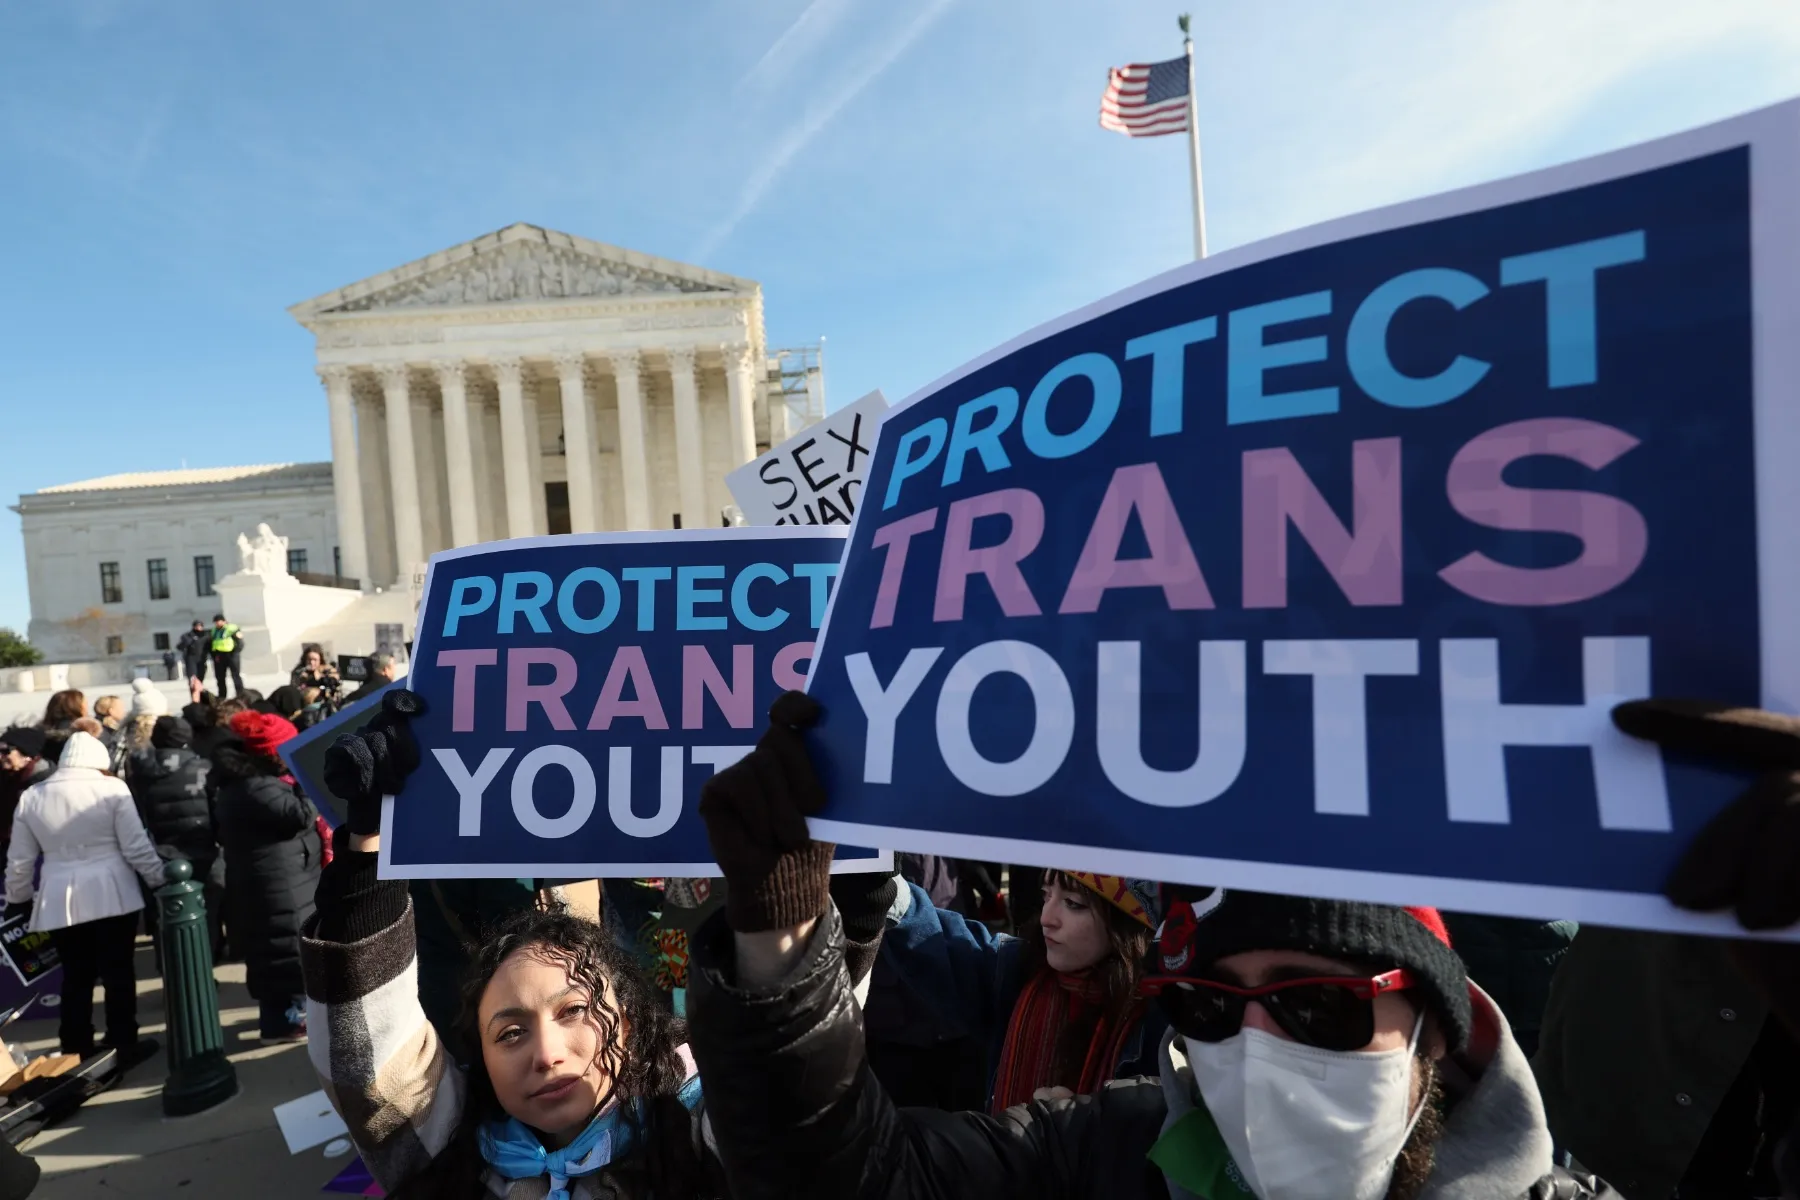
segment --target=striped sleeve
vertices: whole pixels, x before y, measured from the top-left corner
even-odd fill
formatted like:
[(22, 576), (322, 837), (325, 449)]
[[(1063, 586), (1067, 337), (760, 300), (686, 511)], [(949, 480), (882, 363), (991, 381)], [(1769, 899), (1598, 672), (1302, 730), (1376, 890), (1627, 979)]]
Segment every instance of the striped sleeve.
[(376, 1181), (389, 1192), (422, 1169), (448, 1145), (462, 1113), (466, 1087), (462, 1072), (451, 1062), (418, 1002), (418, 979), (413, 912), (408, 900), (397, 919), (358, 941), (338, 942), (319, 938), (322, 913), (309, 920), (301, 946), (307, 994), (309, 1052), (314, 1069)]

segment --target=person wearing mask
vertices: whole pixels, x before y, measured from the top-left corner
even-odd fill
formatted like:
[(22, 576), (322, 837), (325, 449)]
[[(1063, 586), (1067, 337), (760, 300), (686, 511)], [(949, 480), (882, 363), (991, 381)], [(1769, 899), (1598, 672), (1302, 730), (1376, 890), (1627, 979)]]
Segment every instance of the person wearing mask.
[(397, 661), (392, 654), (378, 653), (367, 658), (368, 673), (366, 678), (359, 687), (346, 698), (345, 705), (353, 704), (393, 682), (398, 676)]
[(853, 1200), (1036, 1200), (1048, 1196), (1311, 1200), (1617, 1197), (1604, 1183), (1559, 1169), (1530, 1070), (1495, 1005), (1471, 984), (1435, 910), (1201, 889), (1171, 898), (1142, 982), (1169, 1022), (1154, 1076), (1115, 1083), (1092, 1096), (1031, 1101), (997, 1116), (896, 1108), (870, 1070), (842, 966), (843, 922), (829, 902), (830, 846), (809, 840), (804, 820), (826, 801), (803, 740), (821, 710), (813, 699), (793, 691), (778, 699), (755, 751), (707, 781), (699, 808), (732, 898), (745, 897), (695, 938), (688, 1001), (695, 1055), (705, 1079), (709, 1125), (738, 1198), (819, 1196)]
[(875, 1074), (899, 1104), (999, 1112), (1040, 1095), (1090, 1094), (1110, 1080), (1155, 1072), (1159, 1043), (1167, 1028), (1158, 1008), (1145, 1004), (1138, 992), (1142, 961), (1158, 914), (1157, 884), (1078, 872), (1042, 871), (1044, 904), (1022, 938), (992, 935), (984, 925), (932, 905), (924, 887), (908, 882), (881, 945), (864, 1011), (868, 1058)]
[[(5, 873), (8, 916), (30, 912), (29, 930), (50, 932), (62, 969), (59, 1039), (62, 1053), (86, 1056), (94, 1051), (93, 988), (98, 981), (105, 990), (106, 1035), (102, 1044), (117, 1050), (122, 1070), (153, 1057), (159, 1047), (154, 1039), (138, 1039), (133, 947), (144, 899), (137, 880), (154, 889), (164, 882), (163, 865), (148, 837), (126, 784), (107, 774), (112, 759), (96, 737), (78, 730), (70, 734), (55, 772), (23, 794), (15, 816)], [(40, 853), (44, 859), (37, 884), (33, 882)]]
[(245, 691), (241, 675), (241, 634), (238, 626), (227, 622), (223, 614), (215, 614), (209, 642), (209, 650), (214, 670), (214, 681), (221, 701), (228, 695), (226, 674), (228, 670), (236, 686), (237, 694), (241, 697)]
[(189, 630), (178, 639), (177, 646), (189, 685), (190, 703), (199, 703), (204, 689), (204, 678), (210, 650), (211, 636), (202, 621), (196, 619)]
[(26, 725), (6, 729), (0, 736), (0, 850), (10, 843), (12, 821), (20, 798), (26, 789), (46, 778), (54, 768), (54, 763), (45, 756), (46, 735), (43, 730)]
[(245, 959), (247, 988), (259, 1004), (259, 1033), (264, 1042), (301, 1041), (308, 1036), (299, 948), (300, 928), (313, 911), (313, 897), (320, 875), (323, 848), (316, 824), (317, 813), (278, 757), (277, 748), (297, 733), (291, 723), (277, 716), (244, 710), (231, 718), (231, 731), (238, 740), (215, 749), (211, 774), (218, 836), (226, 867), (226, 918), (234, 951)]
[(192, 880), (202, 883), (215, 955), (221, 946), (223, 883), (222, 869), (214, 878), (218, 855), (208, 784), (210, 764), (191, 749), (192, 728), (182, 717), (163, 716), (155, 719), (147, 748), (134, 752), (130, 761), (128, 783), (150, 837), (162, 858), (182, 857), (193, 866)]

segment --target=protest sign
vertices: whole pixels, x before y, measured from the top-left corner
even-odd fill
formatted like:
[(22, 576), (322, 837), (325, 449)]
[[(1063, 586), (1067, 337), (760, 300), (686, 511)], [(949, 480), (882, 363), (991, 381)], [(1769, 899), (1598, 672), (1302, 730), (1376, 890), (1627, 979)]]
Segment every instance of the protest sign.
[(911, 397), (887, 415), (809, 686), (826, 710), (813, 742), (831, 801), (814, 835), (952, 855), (1092, 869), (1178, 881), (1668, 929), (1735, 931), (1729, 916), (1676, 912), (1658, 889), (1692, 836), (1746, 781), (1621, 735), (1608, 720), (1615, 702), (1657, 693), (1800, 710), (1800, 470), (1800, 223), (1800, 107), (1790, 105), (1591, 160), (1306, 229), (1176, 270), (1027, 334)]
[[(401, 796), (384, 804), (380, 861), (384, 878), (718, 876), (696, 803), (705, 780), (752, 749), (776, 695), (801, 685), (844, 542), (845, 529), (774, 528), (600, 534), (524, 539), (448, 551), (431, 560), (408, 685), (426, 700), (427, 711), (412, 722), (423, 763)], [(891, 864), (891, 855), (841, 848), (836, 870), (869, 870)]]
[(278, 754), (306, 795), (334, 828), (344, 820), (343, 804), (325, 786), (323, 772), (326, 752), (339, 735), (353, 731), (373, 715), (383, 694), (391, 688), (407, 686), (402, 680), (384, 686), (298, 734), (279, 747)]
[(4, 954), (8, 965), (21, 984), (31, 988), (59, 965), (59, 958), (48, 931), (31, 932), (28, 928), (28, 918), (22, 917), (0, 925), (0, 953)]
[(726, 476), (726, 483), (750, 526), (849, 524), (856, 510), (879, 423), (888, 406), (883, 394), (878, 390), (835, 412)]

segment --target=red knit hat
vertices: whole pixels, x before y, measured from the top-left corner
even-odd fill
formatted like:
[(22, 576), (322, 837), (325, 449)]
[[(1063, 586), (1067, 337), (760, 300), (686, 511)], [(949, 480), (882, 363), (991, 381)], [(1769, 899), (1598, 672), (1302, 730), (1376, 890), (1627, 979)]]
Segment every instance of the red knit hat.
[(248, 710), (232, 716), (229, 726), (231, 732), (240, 738), (249, 752), (264, 758), (278, 761), (277, 748), (297, 735), (298, 730), (291, 722), (280, 716)]

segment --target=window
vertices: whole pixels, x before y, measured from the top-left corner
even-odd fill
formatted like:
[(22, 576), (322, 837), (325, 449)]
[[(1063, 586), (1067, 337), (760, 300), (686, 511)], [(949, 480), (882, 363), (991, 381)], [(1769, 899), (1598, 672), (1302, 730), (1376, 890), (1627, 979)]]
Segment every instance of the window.
[(194, 557), (195, 588), (198, 596), (209, 596), (214, 594), (214, 558), (210, 555), (199, 555)]
[(160, 651), (168, 651), (171, 647), (170, 634), (166, 633), (157, 633), (153, 635), (153, 649)]
[(153, 600), (165, 600), (170, 597), (167, 558), (154, 558), (147, 561), (149, 596)]
[(571, 518), (568, 486), (566, 482), (546, 482), (544, 486), (546, 501), (546, 510), (547, 532), (551, 535), (568, 534), (571, 530)]
[(100, 575), (102, 598), (103, 603), (121, 603), (123, 599), (120, 575), (120, 564), (116, 562), (101, 562), (100, 567)]
[(287, 569), (290, 574), (300, 574), (308, 571), (308, 552), (305, 548), (297, 549), (290, 548), (287, 552)]
[(124, 641), (122, 635), (108, 635), (106, 639), (106, 655), (120, 655), (124, 653)]

